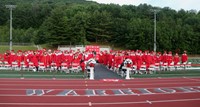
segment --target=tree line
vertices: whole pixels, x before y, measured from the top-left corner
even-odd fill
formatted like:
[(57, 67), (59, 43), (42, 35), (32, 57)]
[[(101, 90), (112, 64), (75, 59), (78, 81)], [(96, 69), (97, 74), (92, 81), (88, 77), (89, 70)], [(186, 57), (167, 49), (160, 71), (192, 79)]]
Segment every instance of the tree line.
[(53, 46), (62, 45), (86, 45), (92, 43), (108, 44), (115, 47), (120, 47), (124, 49), (132, 49), (153, 50), (154, 20), (154, 16), (153, 9), (159, 10), (157, 13), (157, 50), (160, 51), (169, 50), (181, 53), (183, 50), (187, 50), (190, 54), (200, 54), (200, 12), (193, 10), (184, 10), (182, 9), (177, 11), (167, 7), (162, 8), (158, 7), (154, 7), (150, 5), (145, 4), (141, 4), (137, 6), (131, 5), (125, 5), (121, 6), (116, 4), (99, 4), (95, 2), (88, 1), (82, 0), (0, 0), (0, 42), (9, 42), (9, 10), (4, 6), (7, 4), (16, 4), (17, 8), (13, 10), (13, 42), (19, 42), (39, 44), (48, 44)]

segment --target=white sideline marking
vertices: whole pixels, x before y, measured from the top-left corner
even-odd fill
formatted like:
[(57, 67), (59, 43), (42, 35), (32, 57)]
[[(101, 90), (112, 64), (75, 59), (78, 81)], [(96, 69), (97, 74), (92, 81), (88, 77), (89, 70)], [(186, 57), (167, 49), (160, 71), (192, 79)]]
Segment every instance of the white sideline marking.
[(179, 102), (192, 101), (196, 101), (200, 100), (200, 98), (196, 98), (194, 99), (182, 99), (168, 100), (160, 100), (150, 101), (153, 103), (159, 103), (172, 102)]
[[(196, 81), (198, 82), (180, 82), (182, 83), (178, 82), (166, 83), (155, 83), (147, 84), (149, 83), (141, 84), (125, 84), (123, 85), (130, 86), (135, 86), (146, 85), (150, 86), (148, 85), (163, 85), (178, 84), (187, 84), (196, 83), (200, 83), (200, 81)], [(53, 84), (54, 85), (48, 84), (49, 85), (43, 84), (1, 84), (0, 82), (0, 86), (55, 86), (53, 87), (58, 86), (65, 86), (67, 85), (65, 84), (61, 85), (57, 85)], [(117, 86), (120, 84), (99, 84), (101, 85), (97, 84), (92, 84), (89, 86), (99, 86), (97, 87), (102, 86), (109, 86), (109, 87), (113, 86)], [(74, 85), (69, 84), (69, 85), (66, 86), (81, 86), (80, 84)]]
[(48, 93), (52, 91), (54, 91), (54, 89), (52, 89), (45, 92)]
[(59, 106), (63, 105), (62, 106), (66, 105), (64, 106), (71, 105), (88, 105), (88, 103), (0, 103), (0, 105), (35, 105), (39, 106), (52, 105), (61, 105)]
[[(106, 90), (110, 90), (121, 89), (121, 90), (125, 89), (136, 90), (142, 87), (133, 88), (129, 87), (125, 88), (118, 87), (120, 88), (93, 88), (93, 90), (99, 90), (97, 89)], [(160, 87), (162, 86), (156, 87), (145, 87), (143, 88), (148, 89), (163, 88), (172, 88), (187, 87), (200, 87), (200, 85), (192, 86), (194, 85), (190, 86), (182, 86), (168, 87)], [(11, 90), (15, 90), (13, 91), (20, 90), (18, 91), (23, 90), (21, 91), (26, 90), (28, 89), (26, 88), (1, 88), (0, 86), (0, 90), (7, 90), (5, 91)], [(67, 88), (58, 88), (54, 89), (46, 88), (42, 88), (44, 90), (62, 90)], [(88, 88), (83, 88), (79, 89), (73, 88), (73, 90), (88, 90)], [(40, 89), (41, 89), (41, 88), (37, 88)], [(36, 88), (35, 90), (37, 90)]]
[(146, 100), (147, 103), (151, 104), (153, 103), (148, 100)]
[(88, 102), (89, 106), (92, 106), (92, 103), (90, 102)]
[(0, 103), (0, 105), (41, 105), (39, 106), (45, 105), (43, 106), (48, 105), (58, 105), (56, 106), (63, 105), (90, 105), (88, 106), (97, 105), (114, 105), (118, 104), (122, 105), (135, 104), (146, 104), (159, 103), (174, 102), (181, 102), (196, 101), (200, 101), (200, 98), (195, 98), (197, 99), (184, 99), (168, 100), (160, 100), (148, 101), (150, 100), (145, 101), (131, 102), (116, 102), (100, 103), (94, 103), (92, 104), (91, 102), (85, 103), (48, 103), (50, 102), (46, 103)]
[(198, 79), (194, 79), (185, 77), (185, 79), (194, 81), (199, 82), (200, 82), (200, 80)]
[[(1, 78), (0, 81), (1, 79), (0, 83), (7, 82), (17, 83), (24, 82), (22, 83), (27, 82), (57, 82), (62, 83), (60, 82), (65, 83), (71, 83), (73, 80), (73, 83), (82, 83), (82, 80), (84, 79), (56, 79), (56, 81), (51, 79), (32, 79), (26, 78), (25, 80), (27, 81), (24, 81), (20, 79), (14, 78), (15, 79), (11, 78), (12, 79), (5, 78)], [(136, 78), (137, 79), (130, 81), (132, 80), (128, 81), (123, 81), (126, 83), (144, 83), (144, 82), (153, 84), (153, 82), (168, 82), (172, 81), (170, 82), (177, 81), (175, 82), (181, 81), (179, 82), (185, 81), (185, 78), (181, 77), (183, 78), (179, 77), (180, 78), (171, 77), (173, 78), (162, 78), (161, 80), (161, 77), (158, 81), (158, 78), (144, 78), (146, 79), (142, 78), (144, 79)], [(91, 81), (89, 80), (91, 84), (95, 84), (100, 82), (98, 81)], [(193, 78), (200, 79), (200, 77), (186, 77), (188, 78), (195, 79)], [(70, 80), (68, 81), (65, 80)]]
[(197, 99), (183, 99), (169, 100), (161, 100), (147, 101), (149, 100), (145, 101), (131, 102), (117, 102), (103, 103), (93, 103), (93, 105), (114, 105), (119, 104), (123, 105), (132, 104), (143, 104), (148, 103), (149, 105), (149, 101), (151, 103), (159, 103), (172, 102), (179, 102), (192, 101), (199, 101), (200, 99), (200, 98), (195, 98)]
[[(26, 78), (27, 83), (29, 81), (52, 81), (52, 79), (44, 78), (40, 79), (34, 78)], [(55, 81), (59, 81), (66, 82), (66, 80), (75, 81), (79, 82), (83, 80), (84, 79), (58, 79)], [(20, 79), (18, 78), (0, 78), (0, 80), (8, 80), (6, 81), (11, 80), (9, 81), (13, 80), (11, 81), (16, 81), (16, 80), (20, 81)], [(74, 75), (70, 75), (68, 76), (72, 76)], [(80, 76), (82, 76), (81, 74)], [(40, 74), (40, 76), (41, 76), (41, 75)], [(51, 76), (52, 76), (52, 75), (51, 74)]]

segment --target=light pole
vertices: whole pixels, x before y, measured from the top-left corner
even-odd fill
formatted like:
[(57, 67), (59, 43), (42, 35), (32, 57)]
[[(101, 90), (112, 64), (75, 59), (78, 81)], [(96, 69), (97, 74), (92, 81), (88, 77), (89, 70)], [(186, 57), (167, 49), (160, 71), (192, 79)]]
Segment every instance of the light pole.
[(150, 10), (154, 12), (154, 51), (155, 53), (157, 48), (156, 39), (156, 26), (157, 28), (156, 23), (156, 19), (157, 15), (156, 17), (157, 13), (158, 11), (159, 13), (159, 10), (153, 9), (154, 10)]
[(7, 9), (8, 8), (10, 11), (10, 52), (12, 49), (12, 11), (15, 7), (16, 9), (16, 5), (5, 5)]

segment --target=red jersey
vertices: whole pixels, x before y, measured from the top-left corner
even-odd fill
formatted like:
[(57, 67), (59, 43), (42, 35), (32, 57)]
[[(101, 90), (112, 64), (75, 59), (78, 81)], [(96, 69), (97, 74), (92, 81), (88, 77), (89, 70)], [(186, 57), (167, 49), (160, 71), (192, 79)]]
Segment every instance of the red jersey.
[(33, 56), (32, 60), (35, 67), (38, 67), (38, 59), (36, 55), (33, 55)]
[(20, 67), (22, 61), (24, 61), (23, 57), (24, 56), (20, 54), (18, 55), (17, 56), (18, 67)]
[(161, 55), (157, 55), (156, 58), (156, 63), (158, 63), (162, 62), (162, 56)]
[(178, 65), (177, 64), (180, 60), (178, 55), (175, 55), (173, 61), (174, 61), (174, 65)]
[(167, 62), (167, 54), (163, 54), (162, 58), (162, 62), (165, 63)]
[(167, 60), (168, 66), (171, 62), (172, 64), (173, 58), (172, 54), (168, 54), (167, 56)]
[(27, 68), (29, 65), (29, 63), (28, 54), (25, 54), (24, 57), (24, 63)]
[(131, 54), (130, 57), (131, 61), (132, 59), (133, 64), (136, 64), (136, 58), (135, 54)]
[(187, 62), (188, 61), (188, 57), (187, 54), (182, 54), (181, 60), (182, 58), (182, 63)]
[(143, 60), (142, 62), (142, 54), (137, 54), (136, 57), (137, 66), (137, 70), (140, 70), (140, 68), (142, 64)]
[(61, 54), (57, 53), (59, 54), (55, 54), (55, 62), (57, 67), (60, 67), (61, 65), (61, 61), (62, 59)]
[(17, 59), (16, 60), (17, 56), (14, 52), (11, 52), (10, 55), (10, 62), (15, 62)]
[(44, 65), (46, 68), (48, 64), (48, 55), (41, 55), (42, 57), (41, 58), (41, 62), (45, 64)]
[(11, 64), (10, 61), (10, 57), (9, 53), (5, 53), (3, 57), (4, 57), (4, 60), (2, 61), (6, 61), (10, 64)]
[(123, 57), (121, 56), (116, 56), (115, 59), (115, 64), (116, 68), (117, 66), (122, 64), (123, 60)]
[(112, 66), (114, 58), (114, 55), (112, 54), (108, 54), (108, 63), (110, 67)]

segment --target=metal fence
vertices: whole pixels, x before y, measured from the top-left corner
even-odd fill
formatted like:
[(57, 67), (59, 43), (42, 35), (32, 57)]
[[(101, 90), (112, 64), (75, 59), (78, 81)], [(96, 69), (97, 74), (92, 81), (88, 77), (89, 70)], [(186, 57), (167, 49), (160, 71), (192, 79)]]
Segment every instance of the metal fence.
[[(83, 45), (62, 45), (58, 46), (58, 49), (62, 51), (67, 50), (75, 50), (79, 49), (80, 51), (84, 51), (85, 50), (85, 46)], [(100, 51), (106, 51), (104, 50), (108, 51), (112, 48), (109, 46), (100, 46)]]
[[(27, 46), (34, 45), (34, 43), (13, 43), (11, 44), (16, 45), (19, 46), (17, 45), (23, 46)], [(0, 42), (0, 45), (9, 45), (9, 42)]]

